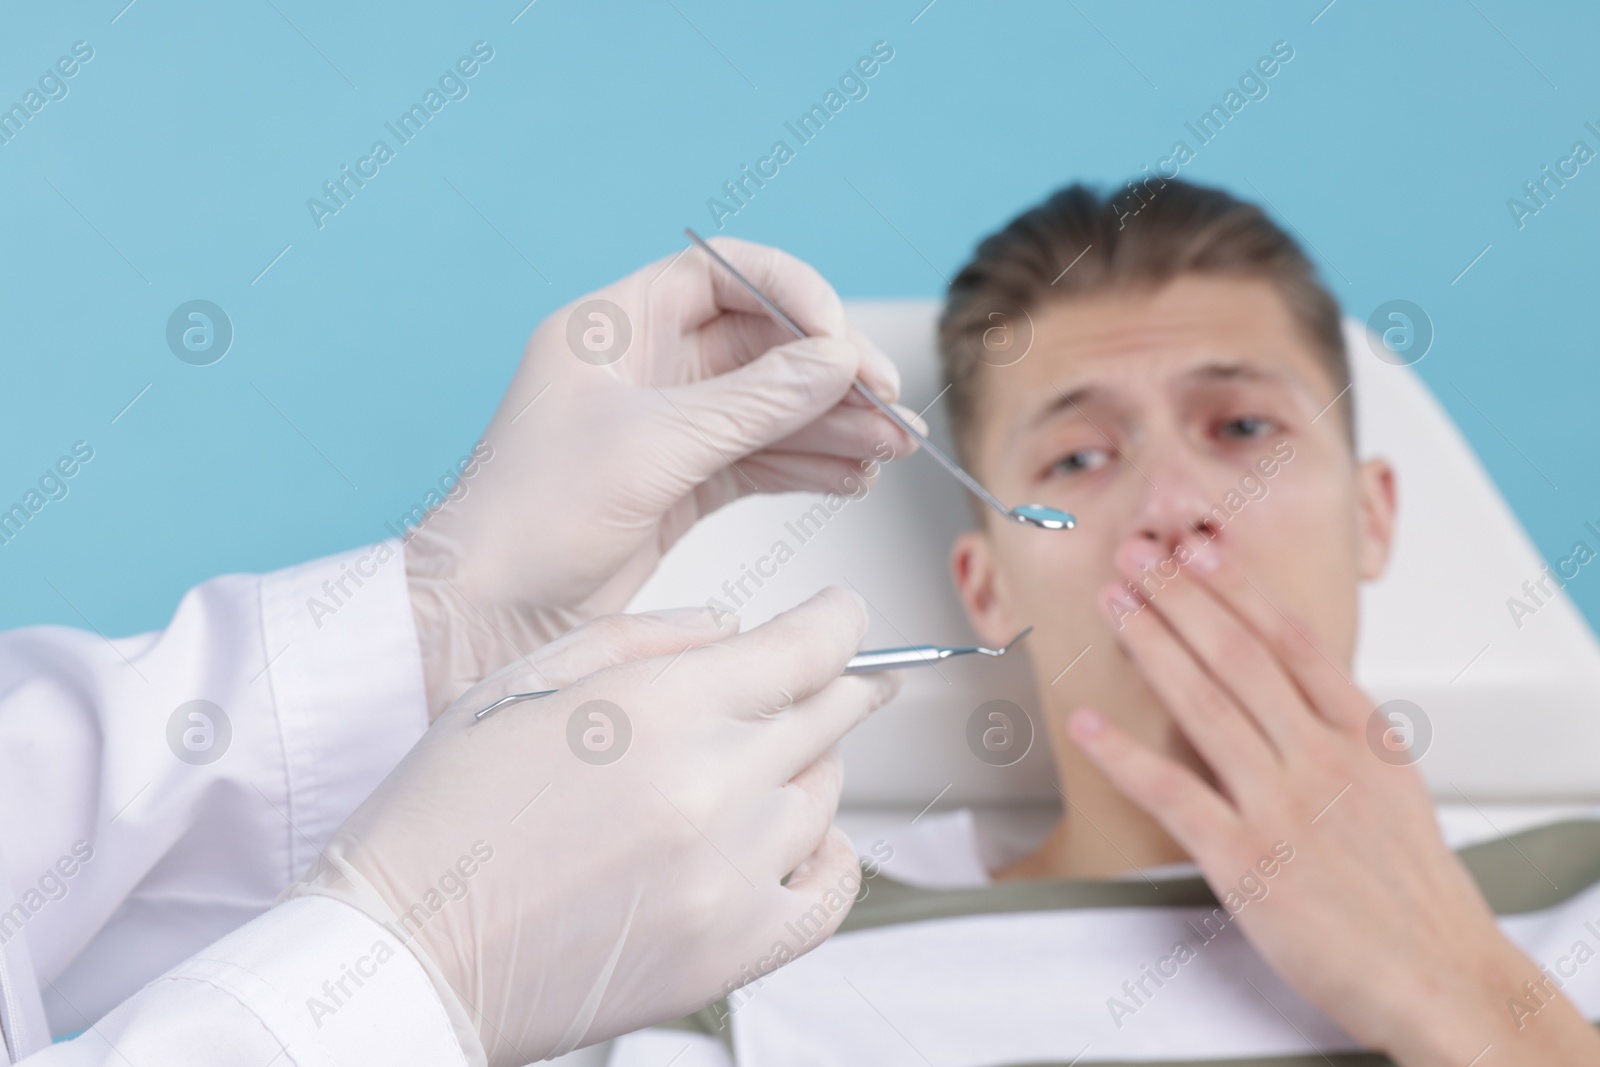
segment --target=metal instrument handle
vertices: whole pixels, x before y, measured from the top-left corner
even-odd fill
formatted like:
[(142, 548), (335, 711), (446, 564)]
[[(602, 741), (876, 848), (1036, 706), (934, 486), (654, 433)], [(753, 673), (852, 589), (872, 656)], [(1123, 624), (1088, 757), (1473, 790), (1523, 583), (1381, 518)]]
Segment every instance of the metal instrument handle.
[(935, 662), (945, 657), (947, 651), (939, 646), (925, 645), (866, 651), (858, 654), (850, 659), (843, 673), (847, 675), (869, 673), (922, 665)]

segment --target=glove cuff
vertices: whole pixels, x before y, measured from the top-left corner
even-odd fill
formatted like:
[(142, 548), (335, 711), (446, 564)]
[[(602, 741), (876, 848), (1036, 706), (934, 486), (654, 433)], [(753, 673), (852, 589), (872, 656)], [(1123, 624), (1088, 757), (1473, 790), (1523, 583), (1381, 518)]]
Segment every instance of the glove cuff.
[(479, 1032), (471, 1014), (437, 964), (406, 930), (391, 906), (371, 884), (343, 855), (338, 841), (329, 844), (301, 881), (290, 886), (280, 897), (280, 901), (300, 896), (321, 895), (338, 900), (362, 912), (380, 924), (418, 960), (439, 998), (456, 1039), (469, 1067), (488, 1067), (487, 1055)]

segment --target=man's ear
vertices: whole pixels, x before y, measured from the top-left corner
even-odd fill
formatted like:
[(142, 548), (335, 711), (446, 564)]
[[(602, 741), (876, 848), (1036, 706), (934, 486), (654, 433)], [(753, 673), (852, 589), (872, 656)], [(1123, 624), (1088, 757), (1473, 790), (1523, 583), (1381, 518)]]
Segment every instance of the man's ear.
[(1358, 520), (1358, 573), (1361, 580), (1368, 581), (1381, 577), (1386, 568), (1391, 551), (1397, 505), (1395, 475), (1389, 463), (1382, 459), (1371, 459), (1360, 464), (1357, 470)]
[(953, 579), (970, 624), (982, 643), (997, 648), (1012, 638), (1017, 628), (1009, 612), (1003, 582), (995, 563), (992, 544), (987, 533), (981, 529), (964, 531), (956, 539), (950, 552)]

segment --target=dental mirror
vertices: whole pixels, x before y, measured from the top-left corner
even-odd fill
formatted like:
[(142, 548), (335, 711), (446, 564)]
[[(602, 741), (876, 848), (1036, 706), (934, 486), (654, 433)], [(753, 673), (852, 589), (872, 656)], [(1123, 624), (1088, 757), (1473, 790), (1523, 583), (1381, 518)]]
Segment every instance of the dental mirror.
[[(1075, 516), (1043, 504), (1026, 504), (1008, 508), (959, 465), (857, 378), (853, 387), (920, 445), (921, 449), (938, 461), (945, 469), (983, 502), (1011, 521), (1043, 529), (1073, 529), (1076, 524)], [(693, 243), (704, 251), (757, 300), (769, 315), (800, 339), (810, 336), (764, 293), (690, 228), (683, 231)]]

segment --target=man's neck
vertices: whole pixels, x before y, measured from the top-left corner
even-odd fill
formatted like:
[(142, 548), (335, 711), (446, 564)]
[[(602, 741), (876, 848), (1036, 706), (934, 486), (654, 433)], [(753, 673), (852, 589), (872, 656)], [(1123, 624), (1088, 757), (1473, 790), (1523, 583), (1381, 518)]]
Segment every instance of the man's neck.
[(1186, 861), (1190, 858), (1160, 825), (1120, 793), (1110, 781), (1064, 738), (1055, 747), (1058, 789), (1064, 791), (1063, 814), (1046, 839), (1029, 855), (992, 873), (996, 881), (1045, 878), (1074, 879), (1107, 879), (1141, 868)]

